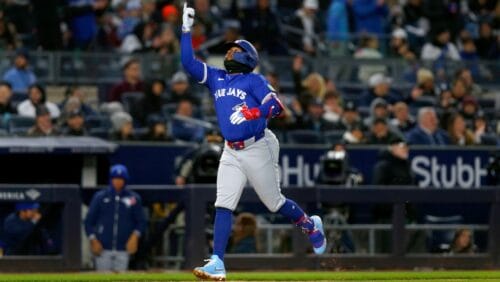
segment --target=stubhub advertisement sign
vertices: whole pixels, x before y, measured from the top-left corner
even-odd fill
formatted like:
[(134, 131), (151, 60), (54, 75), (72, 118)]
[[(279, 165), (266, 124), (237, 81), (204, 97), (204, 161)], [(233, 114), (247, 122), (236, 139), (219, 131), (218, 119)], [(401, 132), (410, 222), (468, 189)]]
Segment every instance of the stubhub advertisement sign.
[[(455, 149), (442, 149), (432, 150), (415, 148), (410, 151), (411, 168), (416, 178), (418, 186), (424, 188), (430, 187), (447, 189), (452, 188), (477, 189), (486, 184), (487, 166), (491, 157), (491, 150), (484, 150), (473, 148), (465, 150)], [(122, 145), (111, 158), (111, 162), (121, 162), (128, 166), (132, 176), (130, 184), (173, 184), (175, 177), (175, 160), (191, 149), (190, 147), (166, 145), (162, 146), (152, 146)], [(305, 148), (284, 145), (281, 147), (280, 164), (282, 187), (292, 186), (313, 187), (319, 174), (320, 168), (319, 160), (322, 155), (326, 153), (327, 148)], [(358, 147), (347, 150), (351, 166), (363, 174), (364, 184), (371, 184), (373, 166), (377, 161), (379, 150), (372, 147)]]

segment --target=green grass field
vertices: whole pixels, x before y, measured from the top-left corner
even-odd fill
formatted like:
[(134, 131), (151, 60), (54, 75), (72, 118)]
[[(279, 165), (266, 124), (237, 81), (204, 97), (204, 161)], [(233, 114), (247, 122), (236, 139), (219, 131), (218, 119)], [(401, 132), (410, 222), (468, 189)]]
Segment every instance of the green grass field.
[[(398, 272), (394, 271), (386, 272), (382, 271), (364, 272), (352, 272), (348, 271), (334, 272), (295, 272), (232, 272), (228, 274), (228, 281), (500, 281), (500, 271), (412, 271)], [(197, 281), (190, 272), (168, 272), (146, 273), (132, 272), (117, 274), (111, 273), (107, 274), (91, 273), (35, 274), (0, 274), (0, 281)]]

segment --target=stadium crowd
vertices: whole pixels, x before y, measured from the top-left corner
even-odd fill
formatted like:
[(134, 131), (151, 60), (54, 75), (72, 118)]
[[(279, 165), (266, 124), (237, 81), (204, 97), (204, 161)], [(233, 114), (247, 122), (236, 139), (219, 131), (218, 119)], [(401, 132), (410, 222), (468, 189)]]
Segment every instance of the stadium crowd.
[[(284, 1), (276, 0), (195, 0), (196, 20), (193, 29), (193, 45), (199, 57), (208, 60), (225, 54), (224, 43), (245, 37), (256, 46), (262, 58), (277, 56), (286, 58), (292, 67), (285, 69), (261, 66), (271, 85), (277, 89), (288, 108), (283, 118), (270, 121), (270, 127), (276, 131), (282, 142), (297, 143), (335, 143), (341, 140), (349, 144), (390, 144), (402, 138), (411, 144), (448, 145), (498, 144), (500, 125), (494, 98), (499, 95), (500, 19), (500, 2), (492, 0), (406, 0), (333, 0), (329, 1), (307, 0)], [(0, 85), (0, 133), (7, 135), (48, 136), (97, 136), (114, 140), (141, 140), (179, 142), (203, 142), (205, 133), (215, 128), (213, 108), (209, 96), (181, 70), (162, 77), (145, 77), (142, 73), (142, 56), (151, 53), (163, 56), (179, 57), (181, 1), (153, 0), (52, 0), (48, 1), (8, 0), (0, 3), (0, 49), (15, 52), (11, 67), (2, 74)], [(102, 92), (97, 106), (86, 103), (85, 90), (77, 85), (68, 86), (63, 101), (51, 101), (47, 86), (38, 83), (37, 74), (30, 66), (31, 53), (41, 51), (110, 52), (123, 54), (123, 79)], [(346, 86), (331, 75), (311, 67), (311, 62), (327, 59), (335, 69), (337, 59), (351, 58), (356, 66), (352, 79), (356, 87)], [(397, 80), (390, 77), (395, 75), (383, 59), (397, 59), (409, 66)], [(286, 81), (286, 73), (290, 74), (290, 81)]]

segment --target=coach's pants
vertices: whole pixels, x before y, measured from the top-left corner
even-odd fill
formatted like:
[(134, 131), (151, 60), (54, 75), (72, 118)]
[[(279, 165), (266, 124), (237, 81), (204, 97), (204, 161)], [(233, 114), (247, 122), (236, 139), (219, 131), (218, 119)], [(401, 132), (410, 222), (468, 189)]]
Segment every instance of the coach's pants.
[(129, 258), (129, 254), (125, 251), (103, 250), (99, 256), (95, 256), (95, 266), (97, 271), (126, 271), (128, 268)]

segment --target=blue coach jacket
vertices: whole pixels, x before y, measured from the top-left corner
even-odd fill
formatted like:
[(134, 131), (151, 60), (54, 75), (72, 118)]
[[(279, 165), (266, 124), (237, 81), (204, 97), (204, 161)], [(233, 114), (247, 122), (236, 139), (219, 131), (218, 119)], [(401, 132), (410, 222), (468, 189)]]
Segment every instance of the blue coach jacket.
[(88, 236), (91, 237), (95, 236), (101, 243), (105, 250), (117, 250), (122, 251), (126, 249), (127, 240), (134, 231), (142, 234), (146, 224), (146, 220), (142, 208), (142, 204), (140, 196), (136, 193), (124, 187), (119, 194), (111, 187), (98, 192), (93, 196), (85, 221), (85, 229)]

